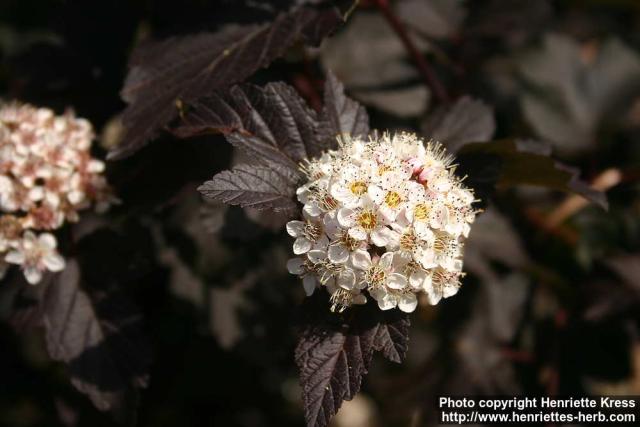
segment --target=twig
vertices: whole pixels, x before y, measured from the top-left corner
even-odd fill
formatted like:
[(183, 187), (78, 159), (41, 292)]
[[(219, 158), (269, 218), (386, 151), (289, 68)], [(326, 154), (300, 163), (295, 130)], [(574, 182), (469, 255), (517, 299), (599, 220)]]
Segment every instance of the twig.
[(405, 28), (391, 8), (388, 0), (374, 0), (379, 9), (393, 29), (397, 34), (405, 46), (407, 50), (412, 57), (421, 74), (422, 78), (438, 100), (443, 103), (449, 103), (450, 99), (443, 85), (437, 77), (435, 72), (418, 49), (409, 36)]
[[(556, 228), (567, 219), (589, 204), (588, 200), (579, 195), (571, 195), (566, 198), (564, 202), (549, 214), (545, 222), (545, 227), (551, 229)], [(596, 190), (602, 191), (606, 191), (620, 183), (622, 179), (622, 173), (617, 169), (612, 168), (604, 171), (597, 176), (592, 182), (591, 187)]]

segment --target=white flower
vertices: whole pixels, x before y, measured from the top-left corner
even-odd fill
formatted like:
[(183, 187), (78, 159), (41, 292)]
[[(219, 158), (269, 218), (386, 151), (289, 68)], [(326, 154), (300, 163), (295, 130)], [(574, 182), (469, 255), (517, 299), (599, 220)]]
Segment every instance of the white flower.
[(328, 258), (331, 262), (338, 263), (346, 263), (349, 259), (352, 252), (359, 249), (366, 249), (369, 245), (364, 241), (353, 238), (349, 233), (349, 230), (340, 226), (335, 214), (330, 214), (325, 216), (325, 230), (330, 239), (329, 247), (327, 252)]
[(293, 253), (301, 256), (288, 261), (288, 271), (301, 277), (308, 296), (318, 287), (325, 287), (329, 293), (331, 311), (341, 311), (352, 305), (365, 303), (369, 294), (383, 311), (396, 307), (405, 312), (414, 312), (418, 303), (417, 294), (425, 292), (432, 304), (457, 292), (462, 275), (462, 247), (477, 212), (472, 208), (475, 197), (452, 172), (452, 159), (438, 143), (424, 143), (413, 134), (399, 133), (394, 135), (373, 136), (368, 140), (342, 135), (338, 137), (339, 150), (327, 152), (300, 167), (309, 180), (297, 190), (298, 199), (303, 205), (303, 220), (288, 222), (287, 231), (294, 238)]
[(367, 194), (362, 199), (362, 203), (360, 207), (353, 208), (345, 207), (338, 210), (337, 219), (340, 225), (348, 230), (348, 234), (354, 239), (360, 241), (366, 241), (370, 240), (374, 245), (382, 247), (386, 245), (389, 237), (389, 228), (387, 227), (389, 220), (383, 216), (378, 207)]
[(6, 212), (11, 212), (16, 210), (20, 207), (15, 197), (14, 188), (14, 183), (8, 176), (4, 175), (0, 175), (0, 209)]
[(385, 289), (376, 289), (369, 292), (378, 303), (379, 308), (382, 310), (388, 310), (397, 307), (404, 312), (410, 313), (414, 311), (417, 306), (417, 298), (415, 293), (410, 291), (397, 291)]
[(420, 227), (419, 224), (411, 225), (405, 218), (401, 216), (396, 223), (391, 225), (393, 231), (390, 235), (387, 247), (392, 250), (396, 250), (396, 258), (404, 258), (407, 262), (414, 261), (426, 268), (436, 267), (434, 244), (436, 236), (430, 228), (426, 227)]
[(325, 249), (329, 243), (324, 231), (324, 227), (323, 223), (314, 218), (310, 218), (303, 221), (289, 221), (286, 226), (288, 234), (296, 239), (293, 245), (293, 250), (294, 254), (298, 255), (306, 253), (313, 249)]
[(301, 257), (289, 259), (287, 263), (287, 270), (292, 274), (299, 275), (303, 280), (303, 285), (305, 292), (308, 296), (312, 295), (315, 291), (317, 282), (315, 266), (307, 259)]
[(91, 124), (86, 120), (77, 118), (71, 111), (57, 117), (52, 110), (23, 104), (9, 104), (0, 106), (0, 210), (4, 213), (0, 217), (0, 233), (5, 233), (5, 228), (10, 229), (12, 237), (10, 247), (0, 243), (0, 256), (10, 263), (21, 265), (30, 284), (40, 282), (44, 270), (59, 271), (64, 265), (64, 259), (55, 251), (56, 241), (51, 234), (45, 233), (36, 238), (32, 230), (53, 230), (59, 228), (67, 221), (76, 221), (79, 217), (79, 211), (95, 204), (97, 208), (104, 208), (116, 201), (103, 174), (105, 167), (103, 162), (91, 157), (90, 149), (94, 136)]
[(458, 292), (460, 285), (460, 278), (463, 274), (460, 272), (452, 272), (439, 268), (434, 270), (424, 283), (424, 290), (426, 291), (430, 304), (435, 305), (443, 298), (447, 298), (454, 295)]
[(320, 283), (327, 286), (334, 285), (349, 290), (356, 288), (356, 275), (351, 266), (346, 264), (333, 262), (329, 259), (326, 251), (320, 250), (314, 250), (307, 253), (308, 258), (314, 266)]
[(393, 269), (393, 260), (394, 256), (393, 252), (386, 252), (380, 257), (372, 258), (368, 251), (358, 250), (352, 254), (351, 261), (354, 267), (361, 271), (359, 282), (361, 283), (360, 287), (367, 287), (371, 290), (380, 288), (389, 289), (403, 289), (407, 286), (407, 281), (406, 277), (399, 273), (395, 273)]
[(338, 287), (334, 285), (328, 285), (327, 289), (330, 295), (331, 310), (341, 312), (352, 305), (361, 305), (366, 303), (366, 296), (362, 294), (360, 290), (356, 289), (347, 290), (341, 287)]
[(399, 213), (408, 205), (412, 205), (424, 198), (424, 187), (420, 184), (414, 181), (407, 181), (410, 174), (406, 175), (400, 172), (385, 172), (385, 179), (381, 180), (378, 184), (371, 184), (368, 189), (368, 194), (373, 201), (379, 206), (379, 210), (386, 220), (390, 222), (394, 221)]
[(36, 284), (40, 282), (44, 271), (48, 270), (53, 272), (57, 272), (63, 270), (65, 266), (65, 260), (56, 252), (57, 242), (54, 236), (49, 233), (40, 234), (38, 237), (30, 231), (26, 231), (17, 248), (7, 253), (5, 260), (8, 263), (21, 265), (25, 277), (30, 284)]
[(330, 194), (344, 206), (354, 208), (361, 205), (363, 198), (367, 193), (369, 185), (372, 179), (372, 165), (369, 161), (364, 167), (353, 163), (349, 163), (342, 167), (334, 179), (330, 184)]
[(297, 193), (298, 200), (304, 204), (303, 211), (307, 216), (313, 217), (317, 217), (325, 213), (333, 212), (338, 206), (338, 202), (330, 194), (328, 190), (328, 178), (322, 178), (316, 181), (298, 188)]

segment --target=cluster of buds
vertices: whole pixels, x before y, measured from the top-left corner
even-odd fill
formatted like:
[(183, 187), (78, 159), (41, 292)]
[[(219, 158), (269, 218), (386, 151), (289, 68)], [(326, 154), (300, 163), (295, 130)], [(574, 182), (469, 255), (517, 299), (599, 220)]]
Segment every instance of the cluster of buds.
[(303, 204), (302, 221), (289, 221), (286, 231), (294, 238), (293, 251), (297, 257), (288, 261), (288, 272), (301, 276), (306, 294), (311, 295), (318, 286), (326, 287), (331, 296), (331, 311), (342, 311), (354, 304), (366, 304), (368, 294), (384, 311), (396, 307), (405, 312), (413, 312), (418, 304), (417, 294), (425, 292), (431, 305), (458, 292), (462, 271), (462, 249), (477, 212), (472, 207), (474, 195), (453, 172), (452, 159), (438, 143), (425, 143), (414, 134), (399, 133), (371, 137), (367, 140), (357, 138), (341, 138), (339, 150), (327, 152), (302, 167), (309, 181), (297, 190), (298, 199)]
[[(79, 220), (78, 212), (93, 205), (100, 211), (105, 210), (114, 199), (103, 173), (105, 167), (104, 163), (91, 157), (90, 150), (94, 135), (91, 124), (87, 120), (76, 118), (71, 111), (57, 117), (52, 110), (20, 104), (8, 104), (0, 108), (0, 225), (0, 274), (4, 275), (9, 264), (21, 265), (28, 283), (35, 284), (41, 281), (44, 271), (61, 271), (65, 265), (64, 259), (57, 251), (57, 240), (49, 231), (59, 229), (66, 221), (73, 222)], [(37, 230), (46, 232), (37, 235)]]

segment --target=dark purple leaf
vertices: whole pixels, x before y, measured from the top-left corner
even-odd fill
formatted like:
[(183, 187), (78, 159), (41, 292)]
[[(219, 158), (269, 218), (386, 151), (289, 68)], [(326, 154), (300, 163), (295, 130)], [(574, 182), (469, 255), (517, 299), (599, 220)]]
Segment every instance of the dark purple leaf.
[(226, 135), (229, 142), (243, 151), (258, 162), (267, 165), (277, 165), (287, 170), (292, 177), (299, 176), (298, 166), (301, 161), (307, 158), (307, 145), (312, 143), (317, 120), (315, 112), (309, 108), (291, 86), (277, 82), (268, 84), (263, 88), (252, 85), (236, 86), (227, 91), (219, 92), (195, 102), (183, 116), (182, 123), (174, 132), (178, 137), (189, 137), (209, 133), (221, 133)]
[[(42, 309), (39, 302), (42, 298), (43, 290), (44, 286), (30, 286), (24, 277), (22, 271), (16, 270), (9, 272), (9, 277), (4, 279), (0, 291), (0, 318), (6, 319), (18, 334), (30, 329), (42, 326)], [(45, 281), (50, 279), (50, 276), (45, 276)], [(7, 313), (1, 309), (6, 307)]]
[(294, 197), (297, 185), (302, 176), (299, 167), (300, 163), (335, 145), (337, 135), (345, 132), (360, 135), (368, 133), (368, 118), (363, 108), (342, 94), (342, 86), (333, 76), (329, 74), (325, 95), (325, 105), (319, 122), (315, 112), (309, 108), (292, 87), (282, 83), (271, 83), (262, 88), (252, 85), (235, 86), (226, 91), (220, 91), (193, 103), (183, 115), (181, 125), (173, 131), (178, 137), (188, 137), (210, 133), (223, 133), (230, 143), (246, 153), (256, 165), (241, 165), (230, 171), (221, 172), (199, 188), (201, 193), (211, 199), (234, 205), (264, 209), (268, 208), (292, 214), (296, 208)]
[(408, 340), (410, 321), (407, 315), (398, 310), (393, 310), (389, 312), (380, 313), (384, 320), (380, 322), (375, 326), (374, 344), (374, 349), (381, 352), (388, 360), (398, 363), (401, 363), (405, 356), (408, 349)]
[(637, 253), (633, 254), (620, 254), (604, 260), (604, 263), (613, 271), (632, 289), (640, 292), (640, 254)]
[(109, 411), (119, 423), (128, 424), (134, 419), (139, 389), (147, 387), (150, 351), (141, 327), (141, 317), (130, 301), (113, 286), (92, 287), (83, 282), (78, 262), (71, 258), (63, 272), (55, 276), (46, 287), (41, 304), (48, 351), (52, 358), (66, 363), (73, 385), (80, 391), (88, 396), (100, 411)]
[(198, 188), (201, 193), (210, 199), (223, 202), (227, 204), (264, 209), (269, 208), (278, 211), (293, 212), (297, 207), (293, 197), (296, 188), (295, 182), (282, 175), (273, 167), (268, 167), (252, 165), (240, 165), (229, 171), (224, 171), (218, 174)]
[(324, 90), (324, 105), (320, 115), (317, 130), (317, 136), (314, 144), (309, 147), (309, 153), (311, 157), (317, 156), (324, 150), (335, 148), (337, 145), (336, 137), (341, 135), (348, 134), (352, 136), (366, 136), (369, 132), (369, 119), (365, 108), (344, 94), (344, 87), (331, 72), (328, 72)]
[(495, 121), (492, 108), (481, 101), (466, 96), (461, 98), (452, 105), (440, 107), (428, 116), (422, 125), (422, 130), (425, 137), (441, 142), (450, 152), (456, 152), (464, 145), (471, 142), (479, 142), (491, 140), (495, 131)]
[(301, 39), (310, 45), (316, 45), (342, 22), (344, 17), (338, 8), (325, 6), (300, 6), (277, 16), (273, 22), (255, 26), (233, 26), (216, 33), (204, 33), (191, 36), (172, 38), (161, 42), (141, 45), (132, 56), (129, 73), (122, 91), (122, 98), (129, 104), (123, 115), (125, 134), (122, 144), (109, 154), (111, 158), (122, 158), (136, 151), (158, 135), (159, 131), (177, 117), (182, 105), (188, 105), (205, 94), (228, 87), (245, 79), (283, 54), (297, 40)]
[(594, 203), (606, 209), (608, 205), (605, 194), (589, 187), (589, 185), (578, 178), (578, 170), (569, 167), (558, 162), (549, 156), (528, 150), (510, 138), (483, 143), (473, 143), (465, 145), (459, 153), (458, 158), (459, 167), (457, 172), (470, 177), (465, 183), (477, 189), (479, 193), (489, 193), (482, 188), (495, 185), (500, 186), (529, 185), (567, 192), (573, 192), (579, 194)]
[(355, 307), (342, 314), (330, 313), (326, 301), (322, 298), (314, 297), (307, 301), (303, 309), (308, 320), (302, 328), (295, 354), (295, 358), (300, 374), (306, 422), (308, 427), (326, 427), (345, 400), (351, 400), (360, 389), (363, 377), (368, 372), (374, 351), (380, 351), (392, 361), (401, 362), (407, 350), (409, 323), (408, 315), (396, 311), (384, 312), (373, 306)]

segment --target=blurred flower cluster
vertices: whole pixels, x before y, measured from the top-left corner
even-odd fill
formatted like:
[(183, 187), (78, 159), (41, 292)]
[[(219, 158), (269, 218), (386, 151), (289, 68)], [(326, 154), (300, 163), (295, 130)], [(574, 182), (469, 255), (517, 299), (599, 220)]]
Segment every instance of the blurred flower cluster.
[(36, 235), (34, 230), (58, 230), (66, 221), (75, 222), (79, 219), (78, 212), (95, 203), (97, 211), (104, 211), (114, 199), (103, 173), (105, 167), (104, 163), (91, 157), (90, 150), (94, 134), (91, 124), (86, 120), (77, 118), (71, 111), (57, 117), (52, 110), (23, 104), (9, 104), (0, 108), (0, 208), (2, 212), (0, 219), (0, 254), (4, 255), (0, 267), (0, 274), (4, 275), (9, 264), (21, 265), (28, 283), (35, 284), (41, 281), (44, 270), (57, 271), (64, 269), (65, 260), (57, 251), (57, 241), (53, 234), (46, 232)]
[(452, 160), (438, 143), (424, 143), (414, 134), (400, 133), (372, 137), (368, 140), (344, 138), (339, 150), (327, 152), (320, 158), (303, 166), (310, 181), (297, 190), (298, 200), (303, 203), (303, 221), (290, 221), (287, 225), (288, 234), (296, 238), (292, 249), (299, 257), (289, 260), (288, 267), (290, 272), (301, 276), (307, 295), (312, 294), (318, 284), (326, 286), (331, 296), (332, 310), (342, 311), (353, 304), (366, 303), (365, 289), (383, 311), (396, 307), (411, 313), (417, 306), (417, 294), (424, 291), (432, 305), (458, 292), (462, 275), (462, 248), (476, 214), (472, 206), (474, 196), (453, 173)]

